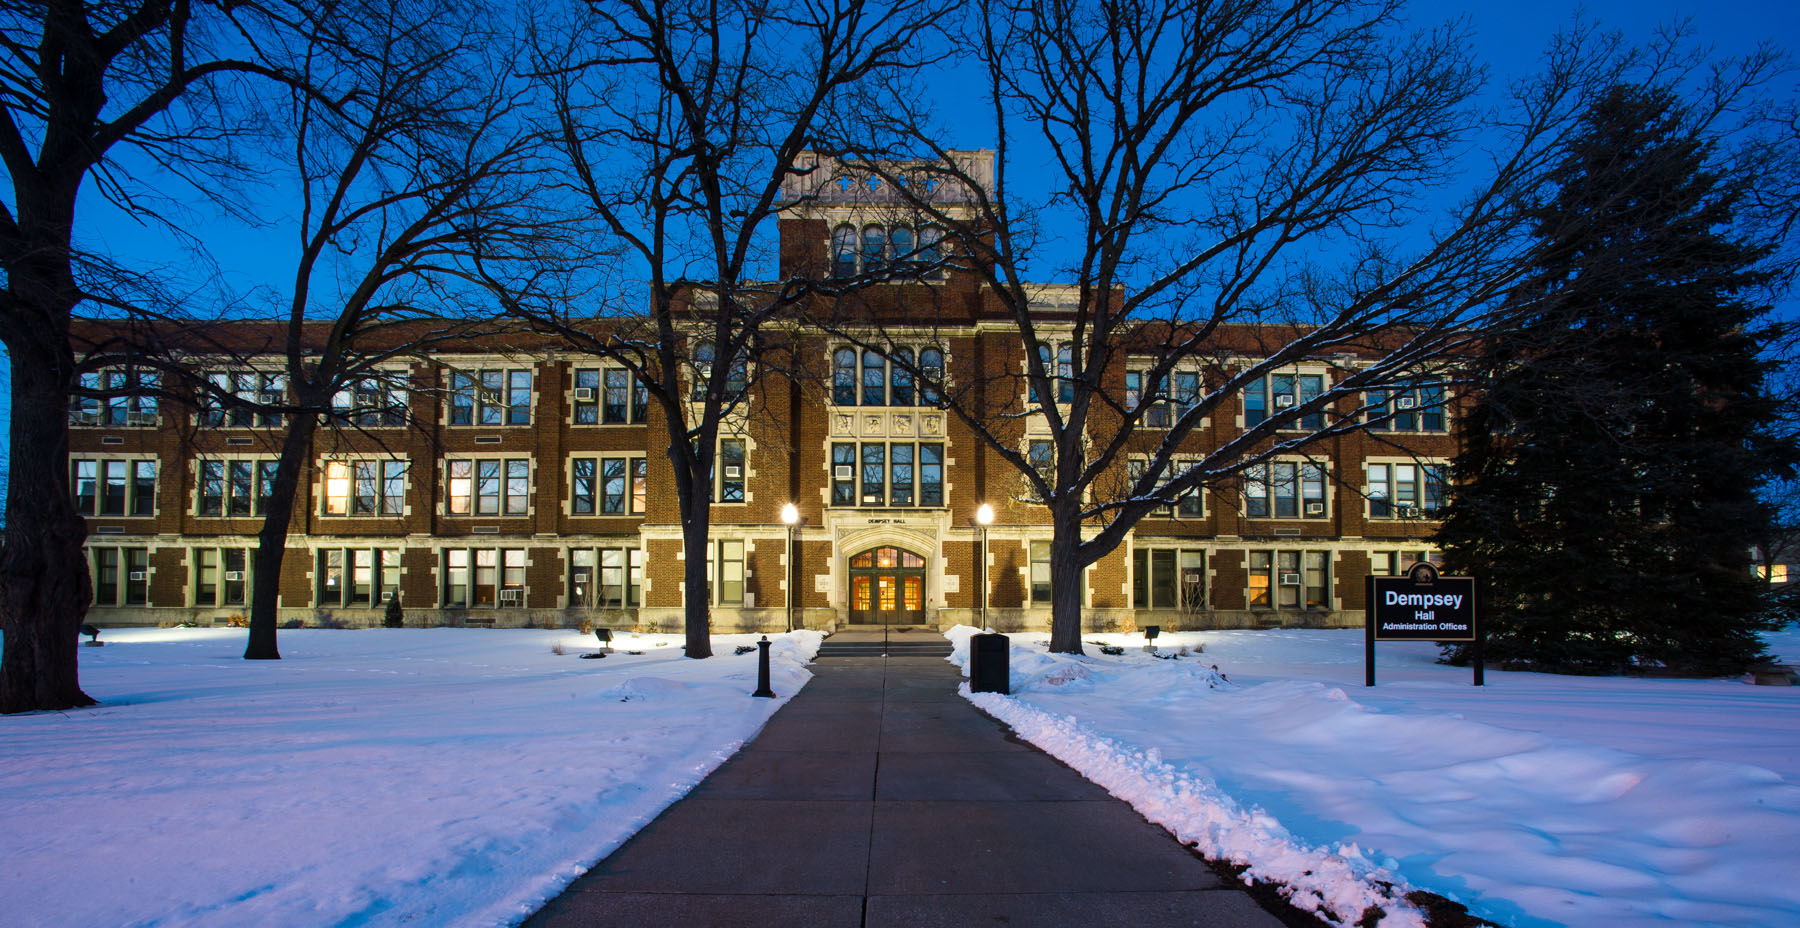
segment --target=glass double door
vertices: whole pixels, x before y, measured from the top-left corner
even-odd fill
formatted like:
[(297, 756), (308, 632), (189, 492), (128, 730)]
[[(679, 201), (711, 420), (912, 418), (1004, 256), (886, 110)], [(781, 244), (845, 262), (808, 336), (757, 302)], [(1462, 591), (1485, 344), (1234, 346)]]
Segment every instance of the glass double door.
[(911, 552), (891, 547), (883, 547), (863, 552), (850, 558), (850, 623), (864, 625), (912, 625), (925, 623), (924, 558)]

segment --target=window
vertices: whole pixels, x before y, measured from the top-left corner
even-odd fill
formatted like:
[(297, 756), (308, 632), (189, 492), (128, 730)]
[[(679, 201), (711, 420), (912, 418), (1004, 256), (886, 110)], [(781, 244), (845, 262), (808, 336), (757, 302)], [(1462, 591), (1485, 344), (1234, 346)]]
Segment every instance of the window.
[(1425, 550), (1411, 551), (1377, 551), (1371, 553), (1371, 571), (1376, 576), (1403, 576), (1415, 563), (1428, 562), (1441, 567), (1443, 560), (1442, 552)]
[[(1244, 395), (1246, 428), (1253, 427), (1269, 419), (1282, 416), (1317, 399), (1324, 392), (1324, 374), (1270, 374), (1254, 382), (1247, 387)], [(1316, 430), (1324, 427), (1324, 413), (1320, 409), (1283, 422), (1280, 427), (1284, 429)]]
[(405, 514), (405, 500), (408, 466), (406, 461), (387, 460), (383, 461), (330, 461), (326, 462), (322, 514), (329, 516), (401, 516)]
[(581, 457), (572, 460), (571, 513), (577, 515), (614, 514), (642, 514), (646, 496), (647, 459), (642, 457)]
[(868, 224), (859, 229), (854, 224), (844, 223), (833, 229), (830, 242), (833, 276), (840, 279), (854, 277), (858, 273), (879, 274), (890, 271), (901, 272), (914, 277), (941, 278), (942, 270), (935, 267), (941, 255), (943, 228), (929, 225), (918, 229), (903, 225)]
[(386, 378), (370, 376), (353, 381), (334, 394), (332, 400), (332, 417), (337, 423), (361, 427), (397, 427), (406, 425), (408, 413), (406, 388), (390, 379), (404, 376), (395, 372)]
[(131, 369), (110, 369), (80, 374), (78, 394), (71, 399), (69, 410), (69, 425), (115, 427), (120, 426), (143, 427), (156, 425), (158, 417), (159, 401), (156, 393), (160, 384), (159, 374)]
[[(1171, 505), (1153, 513), (1172, 518), (1200, 518), (1205, 516), (1203, 489), (1197, 488), (1182, 493)], [(1138, 458), (1127, 461), (1129, 484), (1126, 492), (1135, 492), (1135, 488), (1150, 465), (1147, 459)], [(1174, 459), (1156, 483), (1155, 490), (1168, 483), (1170, 479), (1183, 473), (1196, 462), (1189, 459)]]
[[(716, 358), (716, 349), (711, 342), (698, 342), (693, 349), (693, 364), (695, 372), (692, 382), (691, 400), (695, 402), (705, 401)], [(740, 355), (732, 361), (721, 400), (731, 402), (741, 397), (747, 388), (748, 380), (748, 360)]]
[(716, 493), (715, 500), (722, 503), (741, 503), (746, 501), (745, 482), (747, 474), (746, 457), (746, 440), (741, 438), (721, 438), (714, 468)]
[[(1054, 344), (1041, 341), (1038, 346), (1039, 358), (1045, 374), (1055, 385), (1058, 404), (1073, 403), (1075, 383), (1073, 372), (1073, 348), (1068, 343)], [(1036, 389), (1028, 384), (1028, 396), (1031, 403), (1036, 404), (1038, 400)]]
[(1372, 390), (1367, 393), (1369, 429), (1376, 431), (1412, 432), (1445, 432), (1444, 389), (1441, 383), (1425, 382), (1415, 385), (1398, 387), (1390, 390)]
[(125, 547), (91, 547), (89, 551), (94, 597), (92, 606), (127, 606), (147, 604), (147, 594), (149, 573), (148, 549)]
[(1368, 483), (1369, 517), (1373, 519), (1434, 519), (1445, 501), (1447, 485), (1447, 468), (1440, 464), (1386, 463), (1368, 463)]
[(280, 406), (286, 402), (286, 378), (284, 374), (250, 371), (210, 372), (206, 377), (207, 386), (199, 395), (199, 424), (206, 427), (246, 428), (253, 427), (280, 427), (284, 422), (279, 412), (263, 412), (250, 408), (250, 404)]
[(254, 563), (254, 552), (240, 548), (190, 548), (192, 605), (205, 607), (244, 606), (249, 602), (250, 581)]
[(833, 230), (831, 243), (833, 276), (840, 279), (853, 277), (857, 274), (858, 264), (856, 249), (857, 239), (857, 229), (848, 223), (840, 225)]
[(1245, 471), (1246, 516), (1250, 518), (1325, 518), (1326, 510), (1324, 467), (1320, 463), (1277, 462), (1254, 465)]
[(745, 600), (745, 542), (741, 540), (716, 540), (713, 547), (714, 554), (712, 572), (714, 603), (722, 605), (743, 605)]
[(1175, 609), (1196, 610), (1205, 608), (1204, 552), (1197, 549), (1157, 548), (1135, 548), (1133, 554), (1133, 584), (1134, 606), (1139, 609)]
[[(932, 347), (919, 348), (900, 346), (890, 348), (887, 353), (873, 349), (837, 348), (832, 355), (832, 403), (841, 406), (889, 406), (938, 405), (941, 397), (939, 389), (944, 377), (944, 356), (940, 349)], [(924, 376), (915, 378), (914, 367)]]
[(642, 602), (643, 552), (633, 539), (618, 546), (573, 549), (569, 551), (569, 601), (572, 606), (603, 609), (637, 608)]
[(1248, 577), (1247, 599), (1250, 608), (1307, 609), (1330, 609), (1329, 588), (1329, 552), (1288, 550), (1254, 550), (1247, 553)]
[(1028, 441), (1026, 459), (1029, 466), (1047, 483), (1054, 485), (1055, 477), (1055, 448), (1053, 442), (1049, 440), (1034, 439)]
[(443, 551), (443, 580), (442, 601), (445, 607), (456, 608), (524, 607), (525, 601), (526, 551), (518, 548), (453, 548)]
[(1141, 420), (1142, 425), (1149, 428), (1168, 428), (1172, 420), (1170, 407), (1160, 389), (1153, 389), (1150, 383), (1150, 372), (1141, 370), (1127, 371), (1125, 404), (1128, 412), (1137, 410), (1142, 405), (1149, 404)]
[(831, 506), (850, 506), (937, 507), (943, 505), (943, 446), (939, 443), (842, 443), (832, 444), (831, 483)]
[(474, 371), (451, 371), (450, 376), (450, 426), (476, 426), (529, 425), (531, 420), (532, 371), (527, 369), (486, 369)]
[(200, 460), (197, 465), (197, 503), (195, 511), (198, 516), (225, 517), (246, 517), (264, 515), (269, 498), (273, 495), (278, 461), (271, 459)]
[(643, 423), (647, 420), (648, 390), (630, 371), (617, 368), (586, 368), (574, 372), (573, 423), (579, 425), (605, 424), (610, 425)]
[(1051, 543), (1047, 541), (1031, 541), (1029, 551), (1029, 573), (1031, 602), (1035, 605), (1048, 605), (1051, 601), (1051, 584), (1050, 555)]
[(158, 463), (154, 460), (71, 459), (71, 486), (75, 511), (84, 516), (146, 517), (155, 515), (155, 490)]
[(358, 548), (325, 548), (316, 551), (317, 564), (316, 579), (317, 596), (316, 605), (322, 607), (368, 608), (378, 606), (399, 593), (401, 551), (387, 549)]
[(531, 465), (529, 459), (516, 458), (512, 459), (452, 459), (446, 461), (447, 515), (499, 516), (523, 516), (529, 514)]

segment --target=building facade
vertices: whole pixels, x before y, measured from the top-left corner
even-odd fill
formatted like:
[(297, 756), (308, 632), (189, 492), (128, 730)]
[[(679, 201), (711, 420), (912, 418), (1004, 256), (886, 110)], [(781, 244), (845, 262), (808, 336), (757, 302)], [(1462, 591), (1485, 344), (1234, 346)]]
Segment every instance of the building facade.
[[(410, 624), (679, 629), (685, 600), (680, 524), (660, 411), (626, 369), (545, 343), (469, 342), (339, 394), (330, 428), (320, 430), (298, 495), (280, 580), (281, 620), (306, 625), (380, 625), (385, 601), (398, 595)], [(713, 479), (708, 576), (713, 628), (720, 632), (882, 623), (933, 626), (984, 623), (1005, 631), (1049, 627), (1049, 523), (1016, 471), (909, 375), (906, 365), (994, 391), (1028, 391), (1019, 329), (964, 274), (923, 270), (912, 279), (863, 291), (865, 330), (789, 324), (779, 329), (790, 364), (749, 378), (751, 395), (722, 427)], [(1360, 625), (1365, 578), (1428, 557), (1453, 442), (1443, 391), (1428, 383), (1359, 400), (1380, 425), (1326, 440), (1141, 520), (1127, 541), (1079, 577), (1089, 629)], [(88, 518), (94, 624), (225, 624), (247, 614), (258, 530), (283, 427), (279, 417), (208, 403), (181, 405), (131, 395), (131, 372), (91, 374), (89, 384), (126, 395), (71, 408), (71, 482), (77, 508)], [(843, 277), (911, 260), (926, 268), (942, 246), (937, 229), (908, 221), (878, 189), (835, 170), (836, 189), (781, 220), (781, 260)], [(1195, 451), (1226, 442), (1280, 408), (1307, 401), (1359, 363), (1352, 355), (1304, 360), (1259, 382), (1187, 439)], [(276, 404), (287, 391), (277, 363), (211, 371), (216, 389)], [(1147, 448), (1193, 388), (1219, 370), (1179, 370), (1141, 430)], [(1129, 359), (1104, 376), (1133, 405), (1141, 368)], [(1032, 461), (1046, 443), (1029, 416), (1018, 420), (1015, 449)], [(1053, 335), (1071, 289), (1045, 287), (1043, 332)], [(984, 503), (996, 514), (985, 526), (974, 517)], [(995, 409), (1030, 397), (995, 396)], [(1258, 340), (1240, 330), (1245, 352)]]

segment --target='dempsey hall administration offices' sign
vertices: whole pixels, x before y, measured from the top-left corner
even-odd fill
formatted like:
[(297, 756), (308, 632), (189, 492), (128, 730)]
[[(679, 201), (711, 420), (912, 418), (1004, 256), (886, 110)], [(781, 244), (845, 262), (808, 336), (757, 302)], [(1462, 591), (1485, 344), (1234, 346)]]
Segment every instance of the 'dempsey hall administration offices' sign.
[(1474, 682), (1477, 686), (1484, 684), (1476, 604), (1476, 583), (1471, 577), (1441, 577), (1432, 563), (1420, 562), (1399, 577), (1369, 577), (1367, 590), (1366, 639), (1366, 685), (1374, 686), (1375, 643), (1379, 641), (1417, 640), (1473, 643)]

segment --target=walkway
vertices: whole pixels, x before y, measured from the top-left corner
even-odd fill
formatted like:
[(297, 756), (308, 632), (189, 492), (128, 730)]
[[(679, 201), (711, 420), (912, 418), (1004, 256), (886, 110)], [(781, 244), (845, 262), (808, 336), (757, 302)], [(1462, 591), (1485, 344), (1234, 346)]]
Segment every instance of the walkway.
[(583, 926), (969, 926), (1214, 926), (1278, 928), (1281, 923), (1156, 826), (1058, 762), (1019, 741), (957, 694), (959, 672), (943, 658), (948, 642), (897, 633), (884, 658), (880, 631), (833, 635), (814, 667), (815, 677), (746, 747), (527, 922), (528, 928)]

